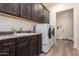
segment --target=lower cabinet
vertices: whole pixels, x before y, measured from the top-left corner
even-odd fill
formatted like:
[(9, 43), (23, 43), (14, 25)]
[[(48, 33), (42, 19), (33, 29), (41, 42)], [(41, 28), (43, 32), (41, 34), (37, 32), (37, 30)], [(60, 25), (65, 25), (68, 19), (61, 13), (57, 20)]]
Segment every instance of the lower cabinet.
[(40, 55), (42, 46), (41, 41), (42, 43), (42, 39), (40, 33), (39, 35), (25, 36), (20, 37), (16, 38), (9, 39), (3, 40), (0, 41), (0, 56), (35, 56)]
[(0, 43), (0, 56), (15, 56), (15, 39), (8, 39), (4, 40), (1, 40)]
[(12, 47), (8, 48), (7, 48), (0, 50), (0, 56), (15, 56), (15, 46)]
[(30, 56), (34, 56), (38, 55), (37, 52), (37, 41), (38, 40), (34, 39), (30, 41)]
[(42, 51), (42, 36), (41, 35), (37, 35), (37, 54), (40, 55)]
[(24, 37), (20, 37), (16, 39), (16, 54), (14, 55), (19, 56), (29, 56), (29, 40), (28, 36)]
[(16, 56), (36, 56), (40, 54), (41, 52), (42, 45), (41, 42), (42, 38), (41, 40), (41, 35), (34, 35), (32, 36), (28, 36), (17, 38), (16, 43)]
[(29, 56), (29, 47), (28, 42), (23, 42), (25, 43), (19, 44), (17, 45), (16, 54), (18, 56)]

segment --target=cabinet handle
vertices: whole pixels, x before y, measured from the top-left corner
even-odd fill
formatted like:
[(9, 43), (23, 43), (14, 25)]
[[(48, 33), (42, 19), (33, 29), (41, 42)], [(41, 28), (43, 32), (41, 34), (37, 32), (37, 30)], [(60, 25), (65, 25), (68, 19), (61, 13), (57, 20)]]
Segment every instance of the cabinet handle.
[(29, 43), (26, 42), (24, 43), (19, 44), (19, 46), (23, 46)]
[(12, 44), (10, 41), (9, 43), (5, 43), (3, 44), (4, 46)]

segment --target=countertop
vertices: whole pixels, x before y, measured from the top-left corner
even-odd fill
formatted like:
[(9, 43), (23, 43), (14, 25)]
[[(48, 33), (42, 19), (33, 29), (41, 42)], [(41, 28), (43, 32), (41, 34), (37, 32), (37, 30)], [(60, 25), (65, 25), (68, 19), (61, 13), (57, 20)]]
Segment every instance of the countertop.
[(0, 40), (3, 40), (8, 39), (21, 37), (26, 36), (38, 35), (42, 33), (15, 33), (17, 34), (5, 35), (0, 35)]

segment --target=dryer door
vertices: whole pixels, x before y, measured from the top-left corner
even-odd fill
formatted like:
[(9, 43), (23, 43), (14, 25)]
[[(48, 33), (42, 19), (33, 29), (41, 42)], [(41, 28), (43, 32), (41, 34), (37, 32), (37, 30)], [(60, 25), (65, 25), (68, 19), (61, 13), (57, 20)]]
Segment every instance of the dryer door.
[(53, 38), (55, 34), (55, 30), (54, 27), (52, 32)]
[(48, 34), (49, 39), (51, 39), (51, 27), (49, 27)]

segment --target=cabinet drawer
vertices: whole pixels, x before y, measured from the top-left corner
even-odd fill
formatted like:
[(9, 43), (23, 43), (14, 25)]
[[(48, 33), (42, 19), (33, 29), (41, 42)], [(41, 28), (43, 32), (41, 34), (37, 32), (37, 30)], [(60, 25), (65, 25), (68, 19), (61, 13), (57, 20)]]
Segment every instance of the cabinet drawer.
[(32, 35), (31, 37), (30, 35), (30, 40), (37, 40), (37, 36), (36, 35)]
[(1, 40), (0, 43), (0, 50), (6, 48), (8, 48), (12, 46), (15, 46), (15, 39), (7, 39), (5, 40)]
[(15, 56), (15, 46), (14, 46), (0, 50), (0, 56)]
[(23, 36), (25, 37), (21, 37), (17, 38), (16, 42), (18, 43), (16, 44), (22, 44), (20, 43), (28, 42), (29, 38), (29, 36)]

